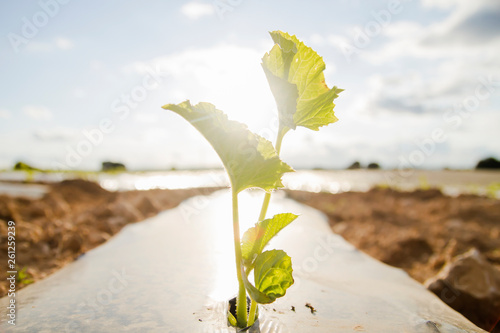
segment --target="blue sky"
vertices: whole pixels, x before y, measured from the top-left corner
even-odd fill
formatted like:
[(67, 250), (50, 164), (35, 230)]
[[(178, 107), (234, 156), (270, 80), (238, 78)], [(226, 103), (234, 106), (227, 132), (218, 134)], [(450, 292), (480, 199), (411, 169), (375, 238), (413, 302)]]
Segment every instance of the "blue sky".
[(0, 168), (9, 168), (19, 159), (43, 168), (98, 169), (103, 160), (121, 161), (131, 169), (149, 169), (220, 166), (218, 158), (201, 136), (178, 116), (159, 107), (185, 100), (212, 102), (233, 119), (247, 123), (250, 129), (272, 140), (276, 130), (276, 108), (259, 60), (273, 45), (267, 31), (280, 29), (295, 35), (318, 52), (326, 62), (326, 83), (346, 89), (335, 102), (338, 122), (315, 132), (302, 129), (286, 134), (281, 157), (296, 168), (320, 167), (344, 168), (357, 159), (363, 163), (377, 162), (384, 167), (471, 168), (479, 159), (491, 156), (500, 157), (500, 3), (496, 0), (460, 1), (456, 0), (358, 1), (211, 0), (181, 1), (124, 1), (41, 0), (1, 2), (0, 10)]

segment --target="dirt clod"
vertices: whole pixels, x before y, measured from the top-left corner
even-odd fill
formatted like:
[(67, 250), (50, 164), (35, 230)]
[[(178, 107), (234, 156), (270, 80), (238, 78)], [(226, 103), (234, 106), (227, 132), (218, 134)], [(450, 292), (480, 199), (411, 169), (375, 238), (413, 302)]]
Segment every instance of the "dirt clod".
[(315, 314), (316, 310), (310, 303), (306, 303), (305, 306), (305, 307), (309, 308), (312, 314)]

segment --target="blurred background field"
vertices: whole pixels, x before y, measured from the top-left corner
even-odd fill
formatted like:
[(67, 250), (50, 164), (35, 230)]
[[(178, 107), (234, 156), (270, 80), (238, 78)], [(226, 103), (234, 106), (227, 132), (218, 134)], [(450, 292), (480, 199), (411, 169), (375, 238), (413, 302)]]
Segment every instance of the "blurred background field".
[[(360, 192), (367, 191), (374, 187), (384, 187), (407, 191), (432, 188), (441, 190), (445, 194), (452, 196), (463, 194), (471, 194), (484, 195), (495, 198), (500, 198), (500, 172), (492, 170), (360, 170), (301, 170), (284, 175), (283, 182), (286, 189), (314, 192), (338, 193), (352, 191)], [(7, 194), (22, 194), (32, 196), (40, 196), (47, 190), (42, 183), (51, 183), (74, 178), (80, 178), (96, 182), (109, 191), (149, 190), (154, 189), (179, 189), (213, 187), (229, 187), (229, 182), (223, 169), (213, 170), (189, 170), (167, 171), (133, 172), (38, 172), (8, 171), (0, 172), (0, 193)]]

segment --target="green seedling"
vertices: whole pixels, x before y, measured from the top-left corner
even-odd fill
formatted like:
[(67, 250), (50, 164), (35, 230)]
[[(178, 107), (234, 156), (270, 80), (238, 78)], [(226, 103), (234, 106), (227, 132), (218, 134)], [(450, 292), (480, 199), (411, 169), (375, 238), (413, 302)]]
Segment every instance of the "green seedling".
[(31, 274), (28, 273), (26, 267), (25, 267), (18, 271), (18, 273), (16, 281), (19, 284), (23, 284), (25, 285), (33, 283), (34, 281), (32, 278)]
[(500, 198), (500, 182), (493, 182), (486, 187), (486, 192), (488, 197), (496, 199), (496, 198)]
[[(277, 104), (279, 119), (279, 127), (275, 144), (249, 131), (246, 125), (229, 119), (224, 113), (211, 104), (203, 102), (192, 106), (189, 100), (177, 104), (168, 104), (162, 107), (180, 115), (192, 124), (210, 143), (221, 159), (230, 180), (232, 196), (233, 228), (236, 267), (239, 289), (237, 296), (235, 316), (228, 311), (228, 321), (231, 325), (243, 328), (253, 325), (257, 316), (257, 304), (268, 304), (285, 295), (286, 291), (294, 283), (291, 258), (282, 250), (263, 250), (269, 241), (281, 230), (298, 217), (290, 213), (278, 214), (270, 218), (265, 219), (272, 191), (283, 187), (281, 179), (284, 173), (294, 171), (290, 166), (281, 160), (279, 156), (283, 138), (287, 132), (301, 126), (317, 131), (321, 127), (337, 121), (334, 112), (334, 100), (342, 90), (336, 87), (330, 88), (326, 85), (324, 75), (325, 63), (318, 54), (295, 37), (280, 31), (275, 31), (270, 33), (275, 45), (262, 59), (262, 66)], [(249, 188), (259, 188), (265, 191), (264, 200), (257, 223), (240, 237), (238, 205), (238, 193)], [(247, 293), (252, 301), (248, 310), (247, 304)], [(254, 271), (253, 283), (249, 281), (249, 274)]]

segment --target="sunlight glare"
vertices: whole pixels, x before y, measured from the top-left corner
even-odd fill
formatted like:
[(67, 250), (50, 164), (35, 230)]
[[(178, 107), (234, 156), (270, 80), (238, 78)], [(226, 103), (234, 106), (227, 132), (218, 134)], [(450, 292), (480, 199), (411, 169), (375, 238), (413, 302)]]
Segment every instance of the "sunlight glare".
[[(215, 225), (216, 227), (211, 236), (215, 237), (214, 243), (217, 256), (214, 258), (215, 284), (209, 294), (210, 298), (215, 301), (222, 301), (230, 299), (236, 295), (238, 288), (238, 282), (236, 276), (232, 221), (232, 213), (230, 207), (230, 202), (224, 202), (224, 207), (211, 211), (218, 211), (216, 216), (206, 218), (216, 218), (222, 222)], [(256, 223), (264, 195), (264, 191), (259, 191), (251, 192), (247, 191), (239, 194), (240, 238), (245, 231)]]

